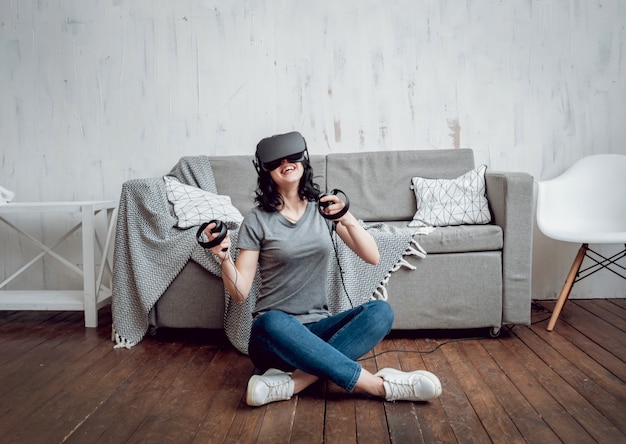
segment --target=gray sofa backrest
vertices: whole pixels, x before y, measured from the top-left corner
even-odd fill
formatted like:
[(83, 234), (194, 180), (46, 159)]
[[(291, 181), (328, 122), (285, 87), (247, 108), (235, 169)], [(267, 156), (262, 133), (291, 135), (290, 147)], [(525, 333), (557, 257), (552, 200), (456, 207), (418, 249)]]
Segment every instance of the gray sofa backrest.
[[(440, 150), (388, 151), (345, 153), (333, 153), (326, 155), (312, 155), (311, 159), (315, 180), (324, 192), (337, 188), (345, 192), (350, 200), (351, 210), (356, 217), (368, 221), (392, 221), (411, 220), (416, 210), (416, 206), (414, 194), (410, 187), (412, 177), (417, 176), (449, 179), (458, 177), (474, 167), (474, 157), (472, 149), (444, 149)], [(233, 203), (245, 216), (254, 205), (254, 199), (257, 182), (257, 174), (252, 163), (253, 156), (240, 155), (238, 156), (210, 156), (210, 160), (219, 194), (230, 196)]]
[(254, 192), (256, 188), (256, 180), (257, 174), (252, 163), (252, 156), (239, 155), (237, 156), (210, 156), (209, 158), (216, 184), (218, 194), (223, 195), (230, 196), (233, 205), (241, 211), (245, 215), (254, 205)]
[(399, 221), (412, 219), (416, 209), (415, 195), (411, 189), (411, 178), (415, 176), (450, 179), (455, 178), (474, 168), (474, 157), (472, 149), (445, 149), (441, 150), (388, 151), (348, 153), (335, 153), (327, 155), (326, 173), (328, 190), (337, 188), (345, 192), (350, 200), (352, 213), (358, 218), (367, 221)]

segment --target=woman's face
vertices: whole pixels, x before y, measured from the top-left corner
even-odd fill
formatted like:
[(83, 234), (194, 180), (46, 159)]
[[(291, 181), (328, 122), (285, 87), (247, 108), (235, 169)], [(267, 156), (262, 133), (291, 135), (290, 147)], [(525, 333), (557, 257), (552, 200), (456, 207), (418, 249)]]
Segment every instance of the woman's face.
[(270, 171), (270, 176), (279, 188), (282, 187), (287, 187), (294, 184), (297, 187), (304, 172), (304, 168), (301, 161), (293, 162), (287, 159), (283, 159), (278, 167)]

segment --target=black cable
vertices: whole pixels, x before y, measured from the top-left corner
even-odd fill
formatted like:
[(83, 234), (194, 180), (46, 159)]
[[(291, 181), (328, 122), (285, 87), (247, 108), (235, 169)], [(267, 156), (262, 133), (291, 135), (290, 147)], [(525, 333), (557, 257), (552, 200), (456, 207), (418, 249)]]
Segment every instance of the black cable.
[(542, 314), (548, 314), (548, 316), (542, 319), (541, 319), (531, 322), (531, 325), (535, 325), (535, 324), (543, 322), (551, 318), (552, 312), (541, 305), (534, 301), (531, 304), (535, 309), (540, 311), (531, 314), (531, 316), (534, 316)]
[(548, 315), (548, 316), (542, 319), (535, 321), (531, 322), (531, 325), (534, 325), (545, 321), (550, 319), (551, 315)]
[[(220, 267), (222, 270), (222, 277), (226, 277), (233, 285), (235, 290), (236, 296), (241, 297), (243, 303), (247, 298), (237, 289), (238, 273), (239, 273), (234, 262), (233, 261), (229, 251), (226, 253), (228, 257), (228, 261), (232, 264), (235, 270), (235, 280), (231, 279), (224, 271), (222, 267), (223, 263), (227, 258), (222, 258), (220, 262)], [(220, 257), (216, 255), (219, 258)]]
[(346, 288), (343, 273), (343, 269), (340, 262), (338, 250), (335, 237), (333, 235), (334, 230), (329, 226), (329, 232), (331, 240), (335, 254), (336, 261), (338, 265), (342, 284), (343, 289), (350, 304), (351, 308), (354, 308), (354, 304)]
[(376, 353), (371, 356), (364, 357), (357, 360), (358, 361), (363, 361), (376, 358), (387, 353), (409, 353), (428, 354), (433, 353), (443, 346), (453, 343), (469, 341), (475, 340), (488, 339), (484, 337), (470, 337), (472, 338), (467, 338), (451, 339), (441, 343), (432, 349), (423, 351), (419, 350), (406, 350), (400, 349), (386, 350), (382, 352)]

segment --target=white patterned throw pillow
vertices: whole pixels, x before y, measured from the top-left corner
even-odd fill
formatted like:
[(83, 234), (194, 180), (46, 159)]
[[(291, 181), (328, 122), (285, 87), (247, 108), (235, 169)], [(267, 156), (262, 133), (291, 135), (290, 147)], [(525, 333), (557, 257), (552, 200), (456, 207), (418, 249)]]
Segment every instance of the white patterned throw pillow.
[(484, 175), (488, 166), (482, 165), (455, 179), (431, 179), (419, 177), (413, 177), (411, 181), (417, 203), (417, 211), (408, 226), (412, 227), (461, 225), (466, 224), (485, 224), (491, 222), (491, 216), (486, 195), (486, 187)]
[(168, 200), (174, 205), (174, 211), (178, 219), (177, 227), (182, 228), (190, 228), (212, 220), (220, 220), (224, 222), (232, 222), (239, 223), (244, 219), (239, 210), (232, 205), (230, 197), (216, 194), (188, 185), (182, 183), (170, 176), (164, 176)]

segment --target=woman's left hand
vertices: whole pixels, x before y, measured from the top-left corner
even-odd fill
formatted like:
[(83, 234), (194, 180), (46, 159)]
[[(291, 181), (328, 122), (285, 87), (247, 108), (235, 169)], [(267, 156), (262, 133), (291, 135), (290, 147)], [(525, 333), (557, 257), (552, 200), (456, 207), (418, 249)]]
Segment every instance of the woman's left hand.
[[(330, 215), (336, 214), (343, 210), (345, 203), (336, 195), (332, 194), (328, 194), (320, 198), (320, 203), (326, 203), (329, 205), (323, 206), (322, 210), (323, 214)], [(342, 219), (341, 218), (333, 220), (337, 222)]]

